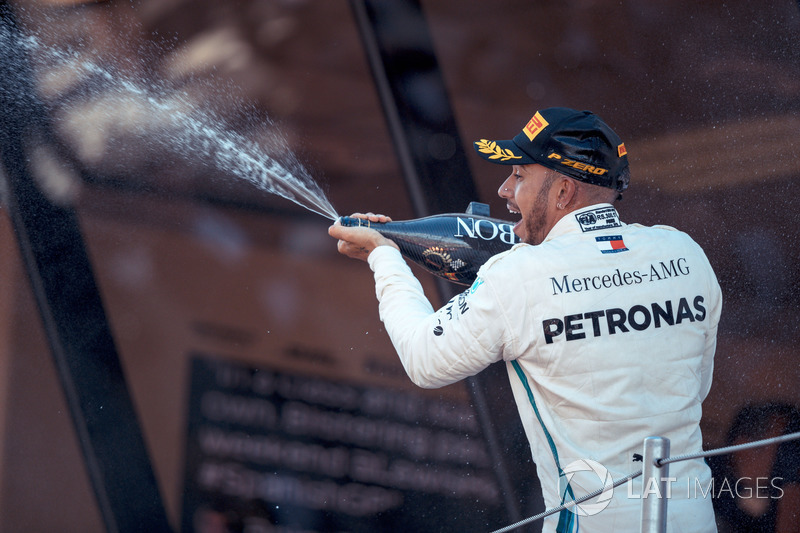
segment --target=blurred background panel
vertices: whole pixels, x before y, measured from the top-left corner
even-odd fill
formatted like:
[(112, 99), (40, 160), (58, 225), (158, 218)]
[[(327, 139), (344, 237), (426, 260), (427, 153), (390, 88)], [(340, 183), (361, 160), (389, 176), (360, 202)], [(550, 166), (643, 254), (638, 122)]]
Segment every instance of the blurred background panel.
[[(342, 0), (158, 0), (86, 2), (19, 0), (10, 2), (25, 33), (39, 99), (43, 100), (60, 148), (30, 142), (30, 165), (39, 185), (54, 202), (76, 209), (171, 523), (175, 529), (196, 527), (183, 517), (193, 401), (213, 389), (191, 372), (198, 359), (218, 361), (251, 376), (261, 373), (345, 384), (365, 399), (377, 389), (437, 405), (470, 406), (463, 384), (423, 393), (409, 383), (379, 322), (370, 271), (363, 265), (340, 257), (325, 230), (334, 215), (368, 210), (408, 219), (415, 215), (349, 3)], [(725, 298), (713, 387), (704, 407), (703, 429), (707, 448), (731, 443), (739, 414), (763, 406), (800, 404), (797, 316), (800, 298), (797, 132), (800, 128), (800, 9), (796, 1), (701, 3), (678, 0), (611, 2), (602, 0), (459, 2), (452, 0), (421, 1), (480, 198), (501, 218), (506, 206), (495, 194), (505, 172), (476, 158), (469, 143), (480, 138), (510, 138), (539, 107), (563, 106), (595, 110), (619, 132), (628, 150), (634, 178), (619, 208), (624, 221), (670, 225), (690, 233), (705, 249), (718, 274)], [(0, 289), (0, 531), (99, 531), (103, 530), (8, 219), (1, 217)], [(760, 521), (759, 531), (777, 530), (775, 500), (769, 508), (735, 507)], [(422, 514), (439, 531), (455, 525), (444, 508)], [(259, 177), (275, 161), (287, 185), (277, 190)], [(535, 495), (526, 486), (519, 496), (523, 513), (536, 508)], [(351, 411), (339, 404), (336, 413), (369, 418), (391, 410)], [(251, 388), (244, 396), (283, 405), (284, 395), (260, 396)], [(439, 297), (433, 279), (417, 270), (431, 299)], [(433, 143), (430, 151), (445, 159), (453, 147)], [(746, 471), (771, 476), (776, 461)], [(280, 523), (273, 511), (259, 508), (247, 511)], [(404, 42), (414, 43), (413, 31), (395, 27)], [(413, 514), (422, 508), (407, 504), (391, 512)], [(271, 530), (269, 520), (261, 518), (252, 531)], [(764, 418), (764, 433), (777, 431), (769, 415)], [(720, 509), (720, 530), (734, 513)], [(484, 524), (499, 527), (502, 517), (488, 516)], [(336, 442), (319, 437), (318, 445), (334, 449)], [(442, 110), (432, 100), (426, 114)]]

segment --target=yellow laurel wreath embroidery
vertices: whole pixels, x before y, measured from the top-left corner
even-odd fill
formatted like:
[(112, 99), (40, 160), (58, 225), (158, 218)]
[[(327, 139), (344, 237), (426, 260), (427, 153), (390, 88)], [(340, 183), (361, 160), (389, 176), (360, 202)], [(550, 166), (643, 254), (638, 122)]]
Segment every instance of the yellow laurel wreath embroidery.
[(492, 154), (488, 159), (499, 159), (502, 161), (507, 161), (511, 159), (520, 159), (523, 157), (515, 155), (510, 149), (503, 149), (498, 146), (496, 142), (485, 139), (482, 139), (476, 142), (480, 153)]

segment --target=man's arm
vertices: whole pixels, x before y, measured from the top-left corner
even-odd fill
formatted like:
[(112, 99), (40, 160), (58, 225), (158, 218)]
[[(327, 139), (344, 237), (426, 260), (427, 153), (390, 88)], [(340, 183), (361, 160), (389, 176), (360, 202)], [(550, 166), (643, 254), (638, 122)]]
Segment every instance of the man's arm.
[[(340, 253), (356, 259), (367, 260), (374, 273), (380, 316), (407, 373), (414, 383), (425, 388), (436, 388), (453, 383), (479, 372), (502, 357), (504, 321), (498, 319), (494, 297), (485, 286), (478, 296), (467, 292), (457, 296), (436, 313), (424, 293), (422, 287), (402, 257), (395, 243), (381, 235), (376, 230), (364, 227), (344, 227), (337, 222), (329, 228), (329, 234), (339, 240), (338, 247)], [(386, 222), (392, 220), (387, 217), (369, 214), (354, 217), (367, 218), (373, 222)]]
[(414, 383), (423, 388), (436, 388), (451, 384), (473, 375), (502, 358), (508, 327), (503, 313), (499, 312), (491, 287), (482, 286), (476, 291), (468, 290), (456, 296), (436, 312), (423, 293), (422, 287), (398, 252), (386, 247), (379, 247), (369, 257), (369, 264), (375, 274), (376, 292), (379, 302), (380, 316), (407, 373)]
[(709, 328), (706, 334), (706, 341), (701, 368), (701, 385), (700, 396), (703, 400), (708, 394), (711, 388), (715, 351), (716, 353), (718, 325), (720, 320), (722, 303), (721, 291), (712, 270), (710, 284), (712, 288), (712, 299), (709, 303), (708, 316), (709, 324)]

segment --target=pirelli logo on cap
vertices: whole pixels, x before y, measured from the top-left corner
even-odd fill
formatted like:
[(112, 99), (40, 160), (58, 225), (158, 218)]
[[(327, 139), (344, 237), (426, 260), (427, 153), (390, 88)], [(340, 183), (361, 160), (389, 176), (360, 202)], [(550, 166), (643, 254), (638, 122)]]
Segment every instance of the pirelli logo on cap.
[(523, 129), (523, 131), (529, 140), (531, 141), (545, 128), (550, 125), (538, 111), (530, 120)]
[(627, 151), (625, 147), (624, 143), (623, 143), (618, 146), (618, 155), (620, 158), (626, 155), (627, 155)]

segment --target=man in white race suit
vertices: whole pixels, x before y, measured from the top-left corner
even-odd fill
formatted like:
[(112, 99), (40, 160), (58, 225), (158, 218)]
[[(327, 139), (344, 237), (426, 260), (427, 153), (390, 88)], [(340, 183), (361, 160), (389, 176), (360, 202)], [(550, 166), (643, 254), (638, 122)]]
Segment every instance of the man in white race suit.
[[(523, 242), (492, 258), (481, 268), (472, 287), (435, 312), (394, 243), (370, 228), (333, 225), (329, 230), (342, 254), (367, 261), (374, 272), (380, 315), (408, 375), (419, 387), (443, 387), (475, 374), (495, 362), (505, 360), (516, 403), (537, 467), (547, 509), (602, 488), (605, 470), (615, 481), (642, 468), (642, 440), (650, 435), (668, 437), (673, 455), (697, 452), (702, 449), (701, 403), (709, 392), (721, 305), (720, 285), (703, 251), (688, 235), (670, 227), (622, 223), (613, 204), (628, 186), (630, 176), (625, 146), (609, 126), (593, 113), (563, 108), (540, 109), (513, 140), (475, 142), (475, 149), (488, 161), (510, 167), (511, 172), (498, 191), (511, 212), (522, 215), (514, 230)], [(642, 496), (657, 497), (656, 487), (639, 478), (579, 505), (546, 518), (543, 530), (593, 532), (640, 531)], [(716, 532), (711, 499), (711, 473), (703, 459), (670, 464), (667, 485), (669, 532)], [(390, 218), (369, 213), (353, 215), (384, 223)]]

